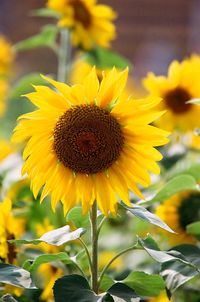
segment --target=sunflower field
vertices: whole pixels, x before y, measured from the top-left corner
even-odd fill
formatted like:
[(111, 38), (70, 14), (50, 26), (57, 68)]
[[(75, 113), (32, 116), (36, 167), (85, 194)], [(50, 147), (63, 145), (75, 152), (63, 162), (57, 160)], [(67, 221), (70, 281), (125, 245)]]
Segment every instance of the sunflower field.
[[(200, 302), (200, 68), (200, 35), (197, 29), (200, 24), (200, 7), (197, 1), (176, 0), (163, 4), (156, 0), (141, 1), (131, 0), (104, 1), (90, 0), (56, 0), (32, 1), (0, 0), (0, 302), (122, 302)], [(26, 36), (21, 39), (21, 30)]]

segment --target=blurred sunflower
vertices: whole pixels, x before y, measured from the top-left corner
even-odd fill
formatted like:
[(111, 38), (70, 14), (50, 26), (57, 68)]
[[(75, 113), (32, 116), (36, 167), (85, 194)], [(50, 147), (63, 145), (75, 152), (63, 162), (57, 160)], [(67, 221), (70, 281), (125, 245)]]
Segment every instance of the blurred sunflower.
[(89, 49), (97, 45), (104, 47), (109, 47), (110, 43), (115, 37), (115, 27), (112, 22), (116, 17), (116, 15), (112, 8), (106, 5), (102, 5), (96, 4), (96, 0), (48, 0), (47, 6), (51, 9), (57, 11), (60, 15), (60, 19), (59, 26), (71, 29), (72, 39), (73, 45), (77, 46), (81, 46), (85, 49)]
[(148, 172), (159, 173), (159, 166), (154, 162), (160, 160), (163, 156), (153, 147), (165, 144), (169, 141), (166, 137), (169, 133), (148, 124), (161, 116), (163, 112), (154, 111), (151, 109), (161, 101), (157, 98), (148, 98), (139, 100), (127, 99), (122, 101), (121, 96), (127, 80), (128, 70), (118, 73), (115, 68), (106, 74), (100, 84), (94, 67), (82, 84), (71, 86), (46, 78), (49, 82), (57, 88), (57, 92), (45, 86), (35, 86), (36, 91), (26, 96), (39, 108), (37, 111), (22, 115), (13, 135), (13, 141), (18, 142), (29, 140), (25, 148), (23, 155), (25, 162), (22, 173), (27, 173), (31, 180), (31, 186), (35, 197), (44, 184), (41, 196), (41, 201), (49, 194), (51, 194), (51, 203), (54, 210), (60, 199), (64, 206), (65, 214), (80, 201), (82, 203), (83, 213), (87, 213), (95, 199), (101, 211), (106, 215), (110, 213), (116, 214), (118, 195), (128, 206), (130, 204), (128, 189), (143, 198), (136, 182), (147, 187), (151, 181)]
[(200, 106), (193, 104), (187, 102), (192, 99), (200, 97), (200, 84), (199, 79), (200, 61), (200, 57), (194, 55), (194, 56), (181, 62), (173, 61), (169, 67), (167, 76), (156, 76), (152, 73), (149, 73), (143, 82), (145, 86), (152, 96), (162, 97), (164, 101), (160, 103), (160, 110), (167, 109), (167, 113), (159, 120), (159, 125), (163, 128), (170, 131), (176, 128), (183, 131), (192, 130), (200, 125), (199, 114), (200, 116)]
[(188, 224), (195, 222), (200, 220), (200, 211), (199, 213), (200, 205), (200, 193), (195, 191), (190, 191), (188, 192), (183, 192), (175, 195), (160, 205), (156, 209), (156, 214), (171, 227), (178, 234), (168, 234), (168, 239), (171, 244), (194, 243), (195, 239), (185, 231)]
[(6, 80), (0, 78), (0, 117), (4, 114), (6, 106), (6, 97), (8, 93), (8, 84)]
[(12, 47), (12, 46), (8, 41), (3, 35), (0, 35), (0, 77), (6, 77), (10, 74), (14, 58), (14, 53)]
[(13, 153), (14, 149), (13, 145), (11, 144), (12, 143), (4, 139), (0, 139), (0, 161), (4, 160), (6, 157), (12, 153)]
[(19, 239), (23, 235), (24, 231), (25, 222), (24, 219), (14, 217), (13, 213), (12, 212), (12, 207), (11, 200), (7, 198), (2, 202), (0, 202), (0, 260), (4, 262), (7, 262), (11, 264), (15, 264), (16, 262), (17, 251), (16, 247), (12, 244), (6, 241), (8, 240), (15, 239)]
[(173, 302), (173, 299), (169, 300), (165, 292), (163, 292), (157, 297), (155, 297), (148, 300), (148, 302)]

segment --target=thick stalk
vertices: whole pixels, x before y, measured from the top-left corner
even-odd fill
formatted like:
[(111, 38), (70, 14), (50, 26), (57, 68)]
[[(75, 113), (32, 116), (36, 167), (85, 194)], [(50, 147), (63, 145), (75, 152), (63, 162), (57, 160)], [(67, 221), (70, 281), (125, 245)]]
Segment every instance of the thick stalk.
[(98, 228), (97, 223), (97, 204), (98, 203), (94, 202), (90, 215), (91, 227), (91, 232), (92, 250), (92, 281), (92, 288), (95, 293), (99, 292), (98, 291), (98, 239), (97, 232)]
[(70, 62), (71, 56), (70, 34), (67, 29), (62, 29), (60, 33), (60, 44), (58, 52), (58, 68), (57, 79), (59, 82), (63, 82), (66, 83), (68, 79), (68, 75)]

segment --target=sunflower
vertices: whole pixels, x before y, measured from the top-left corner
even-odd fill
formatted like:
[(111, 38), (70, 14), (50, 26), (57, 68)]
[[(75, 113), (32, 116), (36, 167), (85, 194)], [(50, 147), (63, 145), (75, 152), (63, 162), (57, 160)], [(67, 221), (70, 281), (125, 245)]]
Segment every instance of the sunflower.
[(173, 196), (157, 207), (156, 214), (172, 228), (178, 234), (168, 234), (169, 243), (173, 245), (175, 244), (190, 243), (194, 243), (195, 239), (187, 233), (186, 228), (188, 224), (195, 222), (200, 220), (200, 216), (199, 212), (200, 208), (200, 193), (196, 191), (190, 191), (186, 192), (182, 192)]
[(127, 80), (128, 70), (117, 72), (115, 68), (106, 74), (100, 84), (94, 67), (82, 83), (71, 87), (65, 84), (46, 78), (57, 90), (57, 92), (45, 86), (35, 86), (36, 91), (26, 95), (39, 109), (21, 116), (13, 136), (15, 142), (28, 141), (23, 154), (25, 162), (21, 173), (27, 173), (31, 181), (31, 187), (35, 196), (37, 196), (42, 186), (41, 202), (49, 194), (51, 194), (51, 203), (54, 210), (60, 199), (64, 206), (65, 214), (78, 203), (82, 202), (83, 213), (87, 213), (95, 199), (100, 209), (105, 215), (116, 213), (118, 197), (130, 206), (129, 189), (143, 199), (143, 196), (138, 188), (137, 183), (147, 187), (151, 182), (148, 172), (159, 173), (159, 167), (155, 161), (161, 160), (162, 156), (154, 147), (166, 144), (168, 133), (149, 124), (164, 113), (151, 110), (161, 100), (157, 98), (149, 98), (138, 100), (128, 99), (122, 100), (120, 96), (124, 89)]
[(163, 292), (157, 297), (152, 298), (146, 301), (150, 302), (173, 302), (173, 298), (172, 300), (169, 300), (165, 292)]
[(167, 130), (172, 130), (177, 128), (182, 131), (192, 130), (196, 127), (200, 126), (199, 118), (200, 112), (200, 106), (186, 102), (194, 98), (200, 98), (200, 84), (199, 79), (200, 61), (200, 57), (194, 55), (191, 57), (181, 62), (173, 61), (169, 67), (167, 76), (156, 76), (150, 72), (144, 80), (144, 84), (148, 91), (153, 96), (157, 96), (162, 97), (164, 101), (160, 103), (160, 109), (167, 109), (167, 113), (159, 120), (159, 126)]
[(8, 93), (8, 84), (6, 80), (0, 78), (0, 117), (2, 117), (5, 111), (6, 105), (6, 97)]
[(0, 35), (0, 77), (8, 76), (10, 74), (14, 58), (14, 53), (12, 47), (12, 46), (8, 41), (3, 35)]
[(14, 148), (12, 144), (10, 144), (12, 143), (4, 139), (0, 139), (0, 161), (4, 160), (4, 159), (12, 153), (14, 152)]
[(60, 18), (59, 25), (62, 27), (66, 27), (71, 30), (72, 40), (73, 45), (82, 47), (85, 49), (89, 49), (97, 45), (104, 47), (109, 47), (110, 43), (115, 37), (115, 27), (112, 22), (116, 17), (116, 15), (112, 8), (106, 5), (102, 5), (96, 4), (96, 0), (48, 0), (47, 6), (52, 9), (56, 11), (60, 14)]
[(22, 235), (24, 232), (24, 223), (25, 223), (23, 219), (14, 217), (12, 210), (11, 200), (7, 198), (2, 202), (0, 202), (0, 257), (1, 261), (6, 262), (13, 264), (15, 264), (16, 263), (17, 251), (14, 245), (11, 244), (6, 241), (8, 240), (15, 239), (19, 239)]

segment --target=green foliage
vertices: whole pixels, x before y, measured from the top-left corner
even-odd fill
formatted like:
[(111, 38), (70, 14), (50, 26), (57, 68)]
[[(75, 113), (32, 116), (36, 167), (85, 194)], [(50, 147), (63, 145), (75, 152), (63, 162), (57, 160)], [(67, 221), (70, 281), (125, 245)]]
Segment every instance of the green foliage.
[(12, 285), (19, 287), (26, 288), (28, 289), (35, 288), (35, 286), (28, 271), (16, 266), (8, 264), (2, 263), (0, 263), (0, 282)]
[(26, 260), (26, 261), (23, 266), (25, 269), (31, 272), (37, 269), (41, 264), (48, 263), (55, 261), (61, 261), (65, 263), (66, 264), (73, 263), (73, 262), (70, 257), (69, 257), (67, 253), (61, 252), (60, 253), (54, 254), (44, 254), (37, 257), (33, 260)]
[(110, 276), (106, 275), (104, 275), (101, 281), (100, 287), (101, 291), (107, 291), (111, 286), (115, 284), (115, 282)]
[(91, 289), (88, 282), (84, 277), (74, 274), (73, 275), (65, 276), (61, 278), (56, 281), (53, 289), (54, 291), (55, 302), (64, 302), (68, 301), (79, 302), (95, 302), (99, 301), (110, 302), (110, 301), (115, 302), (119, 301), (124, 302), (139, 302), (140, 299), (131, 288), (124, 284), (118, 283), (114, 284), (107, 292), (100, 295), (96, 295)]
[(185, 174), (181, 174), (183, 175), (176, 176), (172, 179), (167, 182), (162, 188), (162, 189), (158, 191), (154, 197), (146, 202), (145, 202), (142, 204), (149, 205), (150, 205), (156, 202), (162, 202), (166, 200), (172, 196), (180, 192), (188, 190), (197, 190), (197, 185), (196, 180), (193, 176)]
[(197, 237), (195, 238), (200, 239), (200, 221), (192, 223), (188, 225), (187, 225), (186, 229), (188, 234), (192, 234), (190, 235)]
[(42, 47), (49, 47), (53, 49), (55, 49), (57, 35), (58, 33), (58, 28), (54, 25), (50, 25), (50, 24), (43, 27), (40, 33), (33, 36), (17, 43), (15, 46), (16, 51), (23, 51), (37, 48)]
[(73, 207), (67, 215), (67, 222), (71, 222), (78, 228), (82, 227), (84, 228), (88, 227), (89, 223), (89, 215), (87, 214), (83, 216), (82, 212), (82, 208), (80, 207), (75, 207), (74, 209)]
[(46, 17), (59, 18), (59, 13), (58, 13), (55, 11), (49, 8), (39, 8), (41, 9), (34, 10), (32, 11), (32, 15), (35, 16), (42, 17)]
[(50, 231), (42, 235), (40, 238), (32, 240), (9, 240), (10, 243), (23, 244), (36, 244), (36, 245), (43, 242), (56, 246), (59, 246), (71, 241), (75, 240), (79, 238), (84, 234), (86, 230), (82, 228), (80, 228), (74, 231), (71, 231), (69, 226), (67, 224), (66, 226)]
[(154, 214), (150, 212), (145, 208), (141, 206), (134, 204), (133, 203), (133, 207), (129, 207), (122, 203), (123, 207), (126, 209), (135, 216), (138, 217), (138, 218), (148, 222), (161, 228), (164, 229), (169, 232), (174, 233), (174, 231), (164, 222), (157, 216)]
[(111, 50), (99, 47), (95, 47), (97, 48), (93, 49), (86, 54), (85, 59), (90, 65), (95, 65), (97, 68), (102, 69), (108, 69), (113, 67), (114, 65), (116, 68), (123, 69), (127, 67), (127, 66), (131, 66), (130, 62), (128, 60), (117, 53)]
[(137, 271), (129, 274), (125, 280), (123, 280), (123, 283), (127, 285), (135, 291), (138, 295), (145, 296), (158, 296), (162, 290), (163, 291), (165, 288), (165, 284), (162, 278), (158, 275), (153, 275), (147, 274), (143, 272), (137, 272)]

